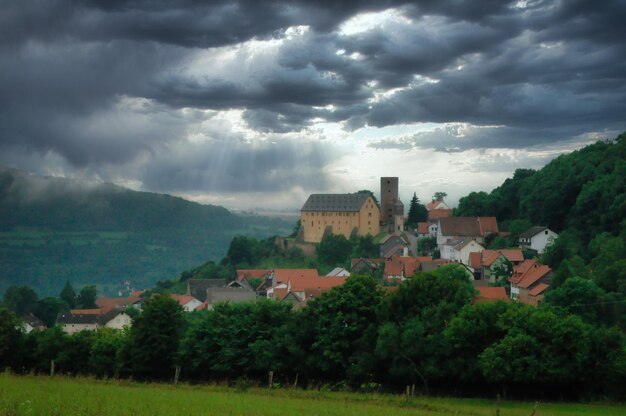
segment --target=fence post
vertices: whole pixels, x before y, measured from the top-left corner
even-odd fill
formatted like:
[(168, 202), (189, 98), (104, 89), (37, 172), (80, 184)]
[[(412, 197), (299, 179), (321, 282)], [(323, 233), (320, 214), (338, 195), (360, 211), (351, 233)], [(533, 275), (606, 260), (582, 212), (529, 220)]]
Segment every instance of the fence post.
[(273, 385), (273, 371), (269, 371), (268, 384), (268, 388), (270, 388), (271, 389)]
[(55, 364), (54, 360), (51, 360), (50, 371), (50, 375), (51, 377), (54, 376), (55, 368)]
[(500, 416), (500, 394), (497, 394), (497, 401), (496, 416)]
[(181, 369), (181, 366), (177, 365), (175, 368), (175, 373), (174, 384), (176, 385), (178, 383)]

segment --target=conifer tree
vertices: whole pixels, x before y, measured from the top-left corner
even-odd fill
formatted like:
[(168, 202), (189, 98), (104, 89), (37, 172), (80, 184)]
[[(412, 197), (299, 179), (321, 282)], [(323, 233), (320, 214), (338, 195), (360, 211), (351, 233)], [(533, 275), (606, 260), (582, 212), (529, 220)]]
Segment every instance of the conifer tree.
[(410, 202), (410, 206), (408, 214), (407, 223), (409, 225), (416, 226), (418, 222), (425, 222), (427, 219), (427, 211), (425, 206), (419, 202), (419, 200), (416, 195), (415, 192)]

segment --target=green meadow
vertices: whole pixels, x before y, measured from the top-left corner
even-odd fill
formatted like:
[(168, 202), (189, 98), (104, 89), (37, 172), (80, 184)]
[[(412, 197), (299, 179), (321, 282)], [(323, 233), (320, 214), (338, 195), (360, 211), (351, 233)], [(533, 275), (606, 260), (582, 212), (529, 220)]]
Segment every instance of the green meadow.
[[(177, 386), (162, 384), (144, 384), (126, 381), (98, 380), (83, 378), (16, 376), (5, 373), (0, 376), (0, 415), (189, 415), (193, 414), (216, 415), (362, 415), (496, 415), (498, 408), (494, 400), (417, 397), (407, 401), (403, 396), (395, 395), (366, 394), (278, 389), (272, 390), (251, 388), (244, 391), (217, 386), (191, 386), (183, 384)], [(613, 404), (538, 403), (534, 415), (538, 416), (559, 415), (625, 415), (625, 407)], [(499, 415), (504, 416), (525, 416), (533, 414), (534, 403), (502, 401), (499, 406)]]

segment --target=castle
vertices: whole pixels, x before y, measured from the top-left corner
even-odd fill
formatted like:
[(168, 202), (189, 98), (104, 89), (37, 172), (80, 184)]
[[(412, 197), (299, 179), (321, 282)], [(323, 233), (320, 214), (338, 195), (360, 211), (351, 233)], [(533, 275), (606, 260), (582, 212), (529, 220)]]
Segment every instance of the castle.
[(369, 234), (374, 236), (383, 231), (391, 232), (404, 230), (404, 206), (398, 197), (398, 177), (383, 177), (381, 181), (381, 207), (380, 210), (374, 199), (369, 193), (339, 194), (311, 194), (301, 210), (301, 227), (299, 236), (303, 242), (319, 243), (326, 234), (340, 234), (347, 238), (353, 235), (363, 236)]

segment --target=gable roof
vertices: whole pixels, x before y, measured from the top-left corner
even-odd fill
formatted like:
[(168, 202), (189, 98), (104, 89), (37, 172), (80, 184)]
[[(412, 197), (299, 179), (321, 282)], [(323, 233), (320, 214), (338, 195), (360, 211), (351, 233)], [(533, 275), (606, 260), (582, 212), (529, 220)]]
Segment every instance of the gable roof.
[(432, 200), (432, 201), (427, 204), (426, 203), (426, 208), (428, 211), (433, 210), (438, 210), (449, 209), (449, 208), (445, 203), (443, 200)]
[(283, 282), (289, 284), (291, 291), (298, 291), (313, 290), (317, 289), (322, 290), (327, 290), (345, 283), (347, 277), (335, 276), (292, 276), (287, 282)]
[(428, 211), (427, 216), (428, 220), (435, 220), (440, 218), (444, 218), (451, 217), (452, 215), (452, 209), (435, 209)]
[(496, 217), (450, 217), (439, 219), (439, 228), (443, 236), (479, 237), (481, 237), (490, 233), (499, 233)]
[(237, 276), (237, 280), (240, 281), (244, 279), (257, 278), (255, 279), (266, 277), (271, 271), (271, 269), (237, 269), (236, 272)]
[(321, 211), (344, 212), (355, 212), (360, 210), (370, 196), (368, 193), (356, 193), (354, 194), (311, 194), (300, 211)]
[(22, 317), (22, 321), (27, 324), (31, 326), (33, 328), (45, 328), (46, 326), (44, 322), (42, 321), (32, 313), (28, 313)]
[(481, 252), (470, 252), (469, 255), (469, 262), (471, 267), (475, 269), (480, 269), (482, 266), (482, 256), (484, 252), (484, 250), (481, 254)]
[(330, 277), (337, 276), (350, 276), (350, 272), (344, 268), (340, 267), (336, 267), (330, 272), (325, 276), (332, 276)]
[(122, 309), (127, 306), (132, 304), (139, 300), (140, 295), (143, 291), (141, 293), (137, 292), (132, 293), (140, 293), (137, 295), (132, 295), (126, 298), (120, 297), (110, 298), (112, 297), (103, 297), (97, 298), (95, 302), (100, 308), (109, 310), (117, 308), (118, 309)]
[(503, 301), (508, 302), (510, 301), (508, 296), (504, 287), (494, 287), (485, 286), (481, 287), (476, 287), (480, 294), (475, 297), (474, 302), (478, 303), (485, 302)]
[(418, 222), (418, 225), (417, 230), (418, 234), (429, 234), (429, 223), (427, 222)]
[(454, 249), (456, 250), (460, 250), (472, 242), (475, 242), (479, 247), (484, 249), (484, 248), (481, 244), (477, 242), (473, 239), (468, 237), (466, 237), (458, 243), (454, 245)]
[(551, 271), (551, 267), (544, 265), (539, 265), (530, 269), (522, 278), (518, 283), (518, 287), (525, 289), (529, 288), (541, 279), (547, 276)]
[(183, 306), (194, 300), (198, 300), (197, 299), (190, 295), (185, 295), (171, 294), (170, 297), (175, 300), (179, 303), (179, 305)]
[(549, 286), (548, 284), (544, 283), (538, 283), (534, 288), (530, 290), (528, 294), (531, 296), (537, 296), (543, 293)]
[(277, 283), (286, 283), (290, 280), (296, 278), (315, 278), (319, 277), (317, 269), (274, 269), (273, 271), (276, 284)]
[(531, 238), (536, 235), (547, 229), (547, 227), (545, 226), (534, 226), (519, 234), (520, 239), (521, 238)]

